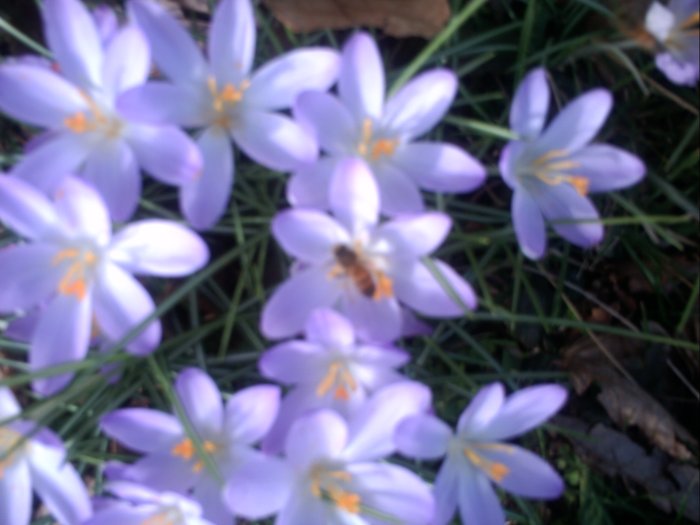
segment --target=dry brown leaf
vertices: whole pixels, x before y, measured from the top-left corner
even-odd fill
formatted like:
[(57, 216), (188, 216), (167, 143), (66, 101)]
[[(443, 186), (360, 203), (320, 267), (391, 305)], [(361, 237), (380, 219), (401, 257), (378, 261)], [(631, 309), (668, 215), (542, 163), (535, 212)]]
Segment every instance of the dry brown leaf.
[(450, 17), (450, 8), (447, 0), (264, 0), (264, 4), (271, 10), (272, 14), (289, 29), (296, 32), (304, 32), (322, 29), (339, 29), (360, 26), (378, 27), (384, 30), (387, 34), (398, 37), (417, 36), (429, 38), (438, 33)]
[[(695, 440), (686, 429), (682, 427), (664, 407), (638, 385), (624, 376), (614, 368), (611, 362), (591, 340), (583, 339), (566, 350), (562, 364), (571, 374), (572, 383), (577, 393), (581, 394), (595, 381), (601, 389), (598, 399), (614, 422), (622, 428), (629, 426), (637, 426), (648, 438), (654, 444), (667, 453), (679, 459), (686, 460), (691, 458), (692, 454), (680, 440), (697, 445)], [(641, 349), (641, 345), (620, 337), (608, 336), (599, 338), (600, 343), (619, 360), (628, 359)]]

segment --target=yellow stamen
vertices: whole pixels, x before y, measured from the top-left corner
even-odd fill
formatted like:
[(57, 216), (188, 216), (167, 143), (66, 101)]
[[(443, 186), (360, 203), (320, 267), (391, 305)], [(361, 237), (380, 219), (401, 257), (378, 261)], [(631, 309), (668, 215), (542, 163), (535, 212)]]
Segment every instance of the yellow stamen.
[(347, 401), (350, 397), (350, 393), (357, 389), (357, 382), (345, 365), (339, 362), (334, 362), (329, 366), (328, 371), (316, 388), (316, 395), (319, 397), (325, 396), (335, 385), (334, 394), (334, 398), (340, 400)]
[(479, 455), (469, 448), (465, 448), (464, 451), (465, 456), (470, 460), (472, 464), (483, 471), (493, 480), (497, 482), (500, 482), (509, 474), (510, 470), (506, 465), (489, 460)]
[(551, 150), (542, 155), (533, 161), (533, 165), (540, 166), (546, 164), (551, 160), (568, 156), (568, 151), (561, 149), (554, 149), (556, 150)]
[(361, 499), (358, 494), (340, 490), (329, 490), (330, 497), (337, 507), (350, 513), (357, 514), (360, 512), (360, 507)]
[(176, 521), (174, 516), (169, 511), (164, 511), (149, 517), (142, 521), (140, 525), (175, 525)]
[[(250, 81), (246, 79), (241, 82), (238, 87), (230, 83), (225, 84), (223, 88), (219, 91), (217, 81), (214, 77), (208, 77), (207, 82), (208, 89), (212, 97), (212, 106), (217, 113), (223, 113), (226, 104), (230, 104), (234, 105), (238, 103), (243, 99), (244, 93), (250, 86)], [(219, 124), (228, 124), (227, 118)]]
[(570, 175), (572, 176), (564, 175), (560, 175), (552, 176), (546, 173), (540, 172), (536, 172), (535, 175), (538, 179), (547, 184), (553, 186), (565, 183), (572, 185), (578, 194), (585, 197), (588, 193), (590, 182), (588, 178), (580, 176)]
[[(192, 440), (188, 438), (185, 438), (171, 449), (171, 456), (180, 457), (185, 461), (189, 461), (193, 459), (196, 451)], [(217, 451), (217, 445), (210, 441), (204, 441), (201, 446), (205, 452), (211, 454)], [(203, 461), (199, 460), (192, 467), (193, 472), (198, 473), (203, 469), (204, 465)]]
[(397, 144), (397, 140), (393, 139), (379, 139), (374, 143), (372, 147), (371, 156), (372, 160), (377, 160), (383, 156), (390, 156), (394, 154)]
[(97, 257), (95, 253), (91, 251), (82, 251), (75, 248), (68, 248), (58, 252), (52, 259), (52, 264), (55, 266), (67, 260), (75, 260), (68, 268), (58, 285), (58, 292), (64, 295), (74, 295), (78, 300), (82, 300), (86, 297), (88, 285), (86, 272), (88, 267), (94, 266), (97, 261)]
[(77, 134), (81, 134), (89, 130), (89, 125), (86, 117), (83, 112), (78, 112), (71, 116), (64, 118), (64, 124), (68, 129)]
[(372, 297), (375, 300), (380, 300), (383, 298), (389, 298), (393, 297), (393, 280), (381, 272), (377, 272), (377, 280), (375, 289), (374, 293)]
[(338, 483), (346, 483), (352, 481), (352, 476), (349, 472), (341, 470), (327, 471), (320, 467), (316, 467), (311, 475), (311, 491), (314, 496), (321, 498), (325, 496), (333, 502), (337, 507), (350, 513), (357, 514), (361, 511), (361, 498), (358, 494), (344, 489)]
[(373, 142), (372, 140), (373, 134), (373, 121), (369, 118), (364, 118), (362, 125), (361, 136), (360, 141), (357, 147), (357, 153), (364, 157), (369, 156), (371, 160), (375, 161), (384, 156), (388, 156), (393, 155), (398, 144), (397, 139), (391, 139), (381, 138)]
[(563, 174), (559, 172), (580, 168), (580, 163), (566, 158), (569, 154), (568, 151), (561, 149), (555, 149), (547, 152), (534, 160), (532, 164), (535, 169), (534, 176), (543, 182), (551, 186), (567, 183), (573, 186), (579, 195), (587, 196), (590, 182), (588, 178), (582, 176)]

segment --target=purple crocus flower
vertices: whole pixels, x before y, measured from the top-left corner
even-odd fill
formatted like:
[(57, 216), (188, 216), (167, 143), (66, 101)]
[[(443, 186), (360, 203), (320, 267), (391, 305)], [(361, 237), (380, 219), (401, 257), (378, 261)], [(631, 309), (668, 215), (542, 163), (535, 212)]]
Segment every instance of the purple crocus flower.
[[(204, 450), (208, 453), (224, 479), (227, 496), (226, 501), (222, 501), (222, 487), (214, 476), (210, 473), (180, 421), (173, 415), (151, 409), (139, 408), (127, 408), (114, 411), (102, 417), (100, 427), (105, 433), (128, 448), (146, 454), (133, 464), (118, 468), (118, 477), (159, 490), (183, 493), (191, 490), (193, 498), (201, 504), (204, 510), (204, 517), (219, 525), (231, 522), (233, 514), (250, 519), (258, 519), (275, 512), (281, 503), (271, 488), (264, 500), (245, 497), (255, 483), (273, 486), (275, 477), (285, 476), (286, 469), (281, 461), (263, 454), (253, 448), (253, 444), (261, 440), (268, 431), (277, 415), (280, 394), (278, 386), (259, 385), (246, 388), (231, 396), (224, 407), (219, 390), (211, 378), (201, 370), (190, 368), (180, 373), (175, 384), (176, 393), (192, 426), (202, 441)], [(258, 473), (253, 482), (249, 472)]]
[(550, 465), (534, 454), (520, 447), (500, 442), (519, 435), (541, 424), (559, 410), (566, 400), (566, 391), (558, 385), (544, 385), (525, 388), (505, 398), (502, 384), (494, 383), (481, 389), (459, 418), (456, 435), (443, 421), (431, 415), (416, 415), (403, 420), (397, 428), (395, 436), (398, 450), (405, 455), (424, 460), (437, 459), (446, 456), (435, 481), (436, 514), (432, 525), (444, 525), (449, 523), (458, 506), (463, 524), (504, 525), (505, 516), (491, 482), (512, 493), (529, 498), (550, 499), (559, 497), (564, 489), (563, 481)]
[(486, 177), (483, 166), (459, 147), (446, 143), (414, 140), (429, 131), (444, 116), (456, 93), (458, 79), (450, 70), (435, 69), (423, 73), (408, 83), (385, 102), (385, 80), (381, 57), (374, 41), (368, 34), (360, 32), (351, 37), (343, 48), (339, 80), (339, 99), (323, 92), (305, 92), (298, 98), (293, 112), (300, 122), (313, 132), (322, 148), (329, 156), (298, 171), (290, 180), (288, 197), (292, 205), (327, 208), (329, 178), (339, 158), (354, 157), (363, 159), (376, 178), (380, 191), (382, 212), (391, 215), (423, 211), (423, 202), (419, 189), (444, 192), (468, 192), (481, 185)]
[(252, 159), (270, 169), (289, 172), (301, 163), (314, 161), (318, 153), (316, 143), (296, 122), (275, 111), (289, 107), (300, 92), (309, 89), (327, 90), (336, 80), (339, 60), (337, 52), (324, 48), (298, 49), (278, 57), (251, 73), (255, 49), (256, 28), (251, 0), (221, 0), (214, 13), (208, 35), (208, 64), (196, 44), (182, 26), (156, 3), (148, 0), (129, 0), (130, 11), (149, 39), (156, 64), (173, 83), (153, 82), (135, 89), (120, 101), (120, 107), (129, 115), (149, 121), (175, 123), (184, 127), (205, 128), (197, 138), (204, 157), (204, 167), (201, 177), (181, 187), (180, 202), (183, 213), (194, 227), (203, 229), (212, 226), (223, 213), (229, 198), (234, 178), (234, 163), (231, 139)]
[(21, 412), (20, 407), (9, 388), (0, 388), (0, 522), (4, 525), (27, 525), (31, 522), (32, 508), (32, 490), (36, 491), (51, 515), (62, 525), (79, 525), (90, 516), (92, 510), (87, 490), (80, 476), (71, 464), (66, 461), (66, 451), (59, 437), (45, 427), (38, 430), (36, 423), (19, 419), (15, 419), (9, 423), (2, 423), (10, 418), (17, 418)]
[(94, 185), (105, 199), (113, 219), (120, 221), (128, 219), (136, 208), (141, 191), (140, 167), (164, 183), (180, 185), (192, 180), (202, 169), (201, 155), (193, 141), (177, 127), (136, 123), (115, 107), (123, 91), (146, 81), (150, 68), (150, 55), (147, 43), (139, 29), (130, 25), (114, 33), (103, 47), (102, 36), (89, 13), (78, 0), (45, 0), (42, 10), (47, 41), (57, 61), (60, 74), (47, 67), (22, 61), (0, 65), (0, 110), (21, 121), (47, 129), (41, 140), (35, 142), (13, 170), (14, 174), (47, 192), (53, 191), (67, 174), (77, 172)]
[(603, 228), (597, 211), (587, 195), (627, 187), (639, 181), (645, 175), (645, 166), (638, 157), (622, 149), (606, 144), (590, 143), (605, 121), (612, 106), (612, 97), (606, 89), (595, 89), (581, 95), (567, 105), (543, 131), (550, 97), (545, 70), (540, 68), (532, 71), (524, 78), (515, 95), (510, 112), (510, 127), (520, 135), (520, 140), (509, 142), (502, 152), (500, 160), (501, 175), (508, 186), (513, 189), (512, 212), (514, 229), (522, 251), (528, 258), (537, 259), (544, 255), (547, 242), (545, 220), (549, 221), (555, 232), (574, 244), (583, 247), (590, 247), (600, 242), (603, 235)]
[[(208, 261), (208, 249), (198, 235), (173, 222), (154, 219), (141, 221), (127, 226), (112, 236), (111, 225), (105, 203), (94, 189), (79, 179), (72, 177), (64, 178), (52, 201), (21, 179), (0, 175), (0, 221), (29, 241), (8, 246), (0, 250), (0, 313), (41, 309), (31, 337), (29, 363), (32, 370), (82, 359), (87, 351), (93, 327), (97, 327), (110, 340), (119, 340), (154, 311), (153, 299), (131, 273), (174, 277), (187, 275), (202, 267)], [(128, 351), (142, 356), (155, 349), (161, 338), (161, 323), (156, 320), (150, 324), (126, 346)], [(66, 386), (72, 375), (63, 374), (47, 378), (37, 378), (33, 383), (34, 389), (47, 396)]]
[(263, 441), (263, 449), (269, 453), (276, 453), (282, 450), (289, 427), (300, 415), (313, 409), (329, 408), (346, 417), (363, 405), (369, 394), (384, 386), (407, 378), (394, 370), (410, 361), (409, 355), (404, 351), (394, 347), (360, 343), (356, 339), (353, 327), (349, 320), (332, 309), (319, 309), (312, 312), (305, 325), (305, 340), (293, 340), (279, 344), (262, 355), (258, 364), (263, 376), (295, 387), (284, 397), (276, 421)]
[(99, 509), (96, 505), (95, 513), (92, 517), (83, 523), (83, 525), (223, 525), (214, 523), (203, 518), (201, 506), (196, 502), (182, 495), (171, 492), (158, 492), (151, 489), (137, 484), (124, 481), (112, 481), (106, 485), (105, 490), (120, 499), (101, 499)]
[(433, 499), (427, 486), (419, 477), (405, 468), (381, 461), (394, 452), (393, 432), (398, 422), (409, 415), (425, 411), (430, 403), (430, 391), (424, 386), (410, 381), (388, 386), (378, 392), (347, 422), (333, 410), (323, 409), (302, 416), (291, 428), (285, 443), (285, 454), (292, 473), (285, 478), (279, 478), (275, 491), (286, 492), (287, 497), (276, 518), (275, 525), (374, 525), (380, 523), (400, 523), (404, 525), (428, 525), (433, 514)]
[[(352, 322), (360, 339), (387, 342), (395, 339), (402, 333), (402, 319), (399, 301), (421, 314), (436, 317), (453, 317), (464, 315), (463, 307), (449, 295), (420, 259), (437, 249), (447, 234), (452, 223), (447, 215), (435, 212), (408, 215), (379, 225), (379, 197), (377, 183), (364, 162), (358, 159), (348, 158), (338, 164), (330, 190), (330, 206), (335, 218), (317, 210), (296, 208), (281, 212), (272, 221), (272, 233), (285, 251), (299, 260), (300, 269), (277, 289), (264, 307), (261, 318), (261, 330), (268, 338), (284, 338), (300, 332), (312, 310), (321, 307), (338, 307)], [(469, 284), (448, 265), (438, 260), (432, 260), (462, 303), (469, 308), (476, 307), (476, 298)]]
[(700, 36), (698, 32), (698, 25), (700, 21), (700, 0), (670, 0), (667, 7), (657, 1), (651, 4), (646, 14), (645, 25), (646, 29), (656, 39), (662, 50), (656, 57), (655, 61), (658, 68), (675, 84), (692, 86), (697, 83), (700, 73)]

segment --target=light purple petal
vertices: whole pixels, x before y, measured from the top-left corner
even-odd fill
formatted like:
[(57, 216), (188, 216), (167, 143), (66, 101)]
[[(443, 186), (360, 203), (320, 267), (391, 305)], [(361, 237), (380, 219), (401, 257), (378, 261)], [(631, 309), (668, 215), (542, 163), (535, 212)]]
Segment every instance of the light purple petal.
[[(153, 312), (155, 308), (154, 302), (148, 293), (139, 282), (117, 265), (107, 262), (102, 267), (94, 287), (95, 316), (100, 329), (114, 342), (122, 338)], [(137, 355), (145, 355), (153, 351), (160, 343), (162, 332), (160, 321), (156, 319), (148, 324), (138, 335), (127, 344), (127, 350)]]
[(12, 177), (0, 175), (0, 220), (11, 229), (23, 237), (31, 239), (41, 238), (49, 231), (55, 228), (57, 217), (52, 204), (46, 197), (25, 181)]
[[(435, 317), (457, 317), (465, 314), (465, 307), (471, 310), (475, 309), (477, 305), (477, 298), (471, 286), (468, 282), (444, 262), (434, 258), (433, 262), (439, 275), (446, 283), (446, 287), (450, 292), (445, 289), (441, 283), (422, 262), (416, 262), (410, 267), (401, 270), (401, 274), (394, 275), (394, 290), (398, 299), (423, 315)], [(453, 292), (463, 304), (459, 304), (456, 300), (451, 297)]]
[(223, 427), (224, 419), (223, 405), (220, 391), (210, 376), (196, 368), (187, 368), (180, 373), (175, 382), (175, 389), (186, 414), (195, 430), (199, 432), (203, 439), (213, 435), (218, 435)]
[(94, 187), (75, 177), (69, 176), (64, 179), (55, 192), (54, 203), (57, 213), (68, 236), (82, 238), (88, 238), (100, 246), (108, 242), (111, 234), (111, 221), (104, 201)]
[(454, 99), (457, 88), (457, 79), (454, 73), (445, 69), (437, 69), (421, 73), (404, 86), (392, 97), (387, 102), (382, 121), (383, 125), (392, 130), (403, 135), (408, 140), (422, 135), (434, 127), (443, 117)]
[(115, 504), (113, 502), (109, 508), (100, 509), (96, 509), (95, 514), (81, 525), (136, 525), (144, 522), (153, 517), (153, 507), (148, 506), (134, 507), (126, 503)]
[(278, 213), (273, 220), (271, 226), (273, 235), (277, 241), (288, 254), (305, 262), (318, 263), (323, 263), (331, 260), (333, 256), (333, 247), (340, 244), (346, 244), (350, 242), (348, 232), (332, 218), (325, 214), (315, 210), (297, 209), (289, 209)]
[(250, 158), (268, 168), (279, 171), (291, 171), (317, 159), (318, 148), (314, 139), (297, 123), (288, 117), (280, 114), (250, 109), (242, 114), (239, 121), (230, 130), (237, 144)]
[(211, 98), (202, 94), (198, 87), (175, 85), (168, 82), (158, 81), (152, 81), (128, 90), (121, 94), (116, 101), (116, 106), (121, 115), (134, 122), (143, 122), (153, 124), (173, 124), (185, 127), (200, 127), (208, 123), (210, 110)]
[(18, 64), (5, 64), (0, 67), (0, 110), (17, 119), (31, 124), (43, 127), (56, 128), (63, 125), (64, 119), (78, 112), (86, 110), (87, 105), (85, 100), (77, 88), (49, 69), (32, 65)]
[(472, 191), (483, 184), (486, 174), (484, 166), (477, 160), (462, 149), (452, 144), (428, 142), (415, 142), (401, 146), (393, 156), (392, 163), (404, 173), (409, 175), (418, 186), (426, 190), (441, 192), (458, 193)]
[(562, 109), (538, 139), (535, 146), (542, 154), (554, 150), (564, 150), (573, 153), (590, 142), (602, 127), (612, 107), (613, 101), (610, 91), (601, 88), (591, 90), (579, 96)]
[(32, 486), (29, 468), (25, 461), (18, 461), (4, 471), (3, 476), (0, 476), (0, 516), (0, 523), (8, 525), (29, 525), (32, 511)]
[(348, 428), (343, 418), (333, 411), (329, 410), (319, 410), (298, 419), (291, 428), (286, 440), (285, 451), (287, 458), (294, 467), (300, 469), (306, 469), (319, 460), (328, 460), (337, 458), (346, 445), (348, 437)]
[(43, 5), (42, 14), (46, 37), (50, 47), (60, 66), (62, 74), (72, 81), (84, 88), (97, 87), (102, 85), (101, 69), (103, 60), (102, 43), (98, 32), (91, 15), (79, 0), (46, 0)]
[(589, 181), (588, 192), (593, 193), (610, 191), (628, 187), (635, 184), (645, 176), (646, 168), (643, 162), (636, 156), (623, 149), (605, 144), (592, 144), (581, 149), (568, 159), (579, 165), (572, 171), (578, 176), (586, 177)]
[(288, 337), (301, 332), (308, 316), (313, 309), (321, 307), (330, 307), (335, 303), (340, 295), (341, 291), (337, 284), (326, 275), (323, 269), (311, 267), (293, 275), (279, 286), (264, 306), (261, 317), (261, 331), (267, 337), (273, 339)]
[(129, 0), (128, 5), (130, 13), (148, 38), (154, 60), (160, 69), (175, 82), (185, 84), (197, 79), (203, 78), (207, 70), (207, 66), (199, 49), (187, 31), (168, 12), (155, 2), (143, 0)]
[(0, 303), (0, 312), (9, 313), (19, 309), (25, 310), (39, 304), (50, 297), (57, 288), (63, 273), (63, 269), (51, 263), (58, 250), (49, 244), (38, 243), (36, 244), (17, 244), (0, 249)]
[(353, 146), (359, 139), (358, 127), (354, 117), (338, 99), (329, 93), (314, 91), (310, 91), (300, 94), (294, 105), (294, 116), (304, 128), (310, 130), (323, 150), (329, 153), (342, 155), (350, 152)]
[(115, 263), (133, 273), (151, 275), (179, 277), (191, 274), (206, 264), (209, 254), (207, 246), (199, 236), (187, 228), (171, 221), (156, 219), (148, 219), (128, 225), (113, 237), (108, 257)]
[(185, 525), (212, 524), (228, 524), (233, 523), (231, 512), (224, 503), (221, 484), (217, 480), (210, 476), (200, 476), (190, 496), (200, 504), (205, 518), (210, 521), (188, 519)]
[(286, 440), (290, 427), (303, 415), (322, 408), (331, 408), (327, 402), (328, 397), (319, 397), (315, 392), (315, 388), (301, 386), (293, 389), (284, 397), (280, 404), (277, 416), (261, 443), (261, 449), (267, 454), (275, 455), (283, 452)]
[(288, 108), (293, 104), (300, 93), (307, 90), (314, 90), (325, 91), (334, 83), (338, 75), (339, 65), (339, 55), (334, 49), (318, 47), (308, 47), (291, 51), (279, 56), (268, 62), (254, 73), (251, 79), (250, 89), (245, 96), (246, 103), (258, 108), (266, 110), (276, 110)]
[(527, 149), (530, 143), (519, 141), (511, 141), (502, 149), (499, 161), (499, 170), (502, 178), (509, 188), (515, 190), (521, 187), (521, 182), (518, 175), (519, 163), (520, 158)]
[(196, 140), (202, 155), (204, 164), (201, 176), (193, 181), (183, 185), (180, 189), (180, 206), (189, 223), (199, 230), (207, 229), (215, 225), (224, 213), (230, 197), (234, 181), (234, 165), (232, 145), (228, 134), (219, 128), (210, 127)]
[(406, 381), (387, 386), (375, 393), (366, 403), (362, 410), (353, 415), (349, 423), (349, 433), (348, 444), (343, 451), (343, 458), (352, 461), (370, 461), (386, 457), (396, 451), (396, 446), (394, 438), (397, 426), (404, 418), (425, 412), (429, 409), (432, 397), (429, 388), (417, 382)]
[(91, 504), (87, 490), (79, 474), (69, 462), (65, 462), (64, 453), (36, 442), (33, 442), (28, 456), (33, 486), (50, 513), (60, 523), (75, 525), (79, 524), (89, 517), (92, 512)]
[(103, 4), (95, 7), (91, 13), (95, 25), (103, 45), (107, 45), (118, 29), (119, 23), (115, 11), (109, 6)]
[(370, 170), (366, 163), (358, 158), (346, 158), (339, 162), (331, 178), (329, 192), (329, 203), (334, 215), (345, 225), (354, 232), (358, 232), (367, 227), (377, 223), (379, 216), (379, 190)]
[(335, 170), (339, 159), (334, 157), (322, 157), (317, 161), (296, 171), (288, 181), (286, 190), (287, 194), (287, 199), (292, 206), (325, 209), (329, 207), (328, 199), (330, 181), (331, 177)]
[(352, 321), (357, 336), (360, 340), (387, 343), (393, 341), (400, 336), (402, 319), (401, 310), (396, 299), (392, 297), (377, 300), (364, 296), (353, 289), (343, 294), (339, 308), (342, 313)]
[(418, 459), (437, 459), (445, 455), (452, 435), (452, 430), (443, 421), (432, 415), (419, 414), (405, 419), (398, 424), (394, 437), (397, 449), (401, 454)]
[(136, 209), (141, 191), (141, 177), (138, 164), (129, 146), (121, 140), (103, 141), (94, 149), (86, 160), (82, 173), (83, 177), (95, 187), (103, 197), (113, 219), (120, 222), (128, 220), (133, 214)]
[[(693, 86), (697, 83), (700, 70), (697, 63), (697, 59), (693, 61), (680, 60), (678, 57), (671, 53), (661, 53), (656, 56), (655, 61), (656, 66), (663, 72), (670, 81), (678, 85)], [(691, 45), (693, 45), (697, 48), (699, 42), (697, 38), (692, 41)]]
[(384, 164), (373, 168), (375, 174), (380, 196), (381, 205), (381, 209), (384, 214), (391, 216), (397, 216), (405, 214), (413, 214), (423, 212), (424, 208), (422, 196), (416, 184), (411, 177), (394, 167), (388, 164)]
[(410, 354), (402, 349), (391, 346), (385, 345), (380, 346), (367, 344), (356, 347), (354, 352), (355, 358), (361, 364), (372, 367), (380, 367), (397, 368), (402, 366), (410, 361)]
[(502, 525), (506, 522), (505, 515), (495, 492), (488, 478), (482, 473), (471, 468), (462, 469), (459, 480), (458, 497), (460, 516), (464, 524), (477, 523), (481, 525)]
[[(296, 525), (300, 524), (309, 525), (327, 525), (331, 523), (335, 524), (338, 520), (335, 508), (329, 505), (323, 500), (312, 495), (307, 486), (299, 487), (299, 485), (288, 499), (287, 503), (280, 511), (274, 523), (276, 525)], [(346, 519), (341, 525), (357, 525), (356, 516), (344, 513), (343, 519)]]
[(146, 38), (137, 26), (128, 26), (118, 31), (111, 40), (106, 50), (105, 59), (102, 68), (102, 76), (105, 90), (111, 95), (112, 99), (120, 93), (130, 88), (141, 84), (146, 81), (150, 71), (150, 50)]
[(100, 429), (111, 438), (116, 440), (122, 445), (132, 450), (143, 453), (151, 453), (169, 450), (184, 434), (181, 424), (174, 416), (157, 410), (144, 408), (127, 408), (113, 411), (106, 414), (100, 419)]
[(119, 479), (137, 483), (159, 491), (170, 491), (183, 493), (192, 488), (197, 479), (193, 470), (193, 465), (191, 461), (187, 461), (169, 452), (155, 453), (144, 456), (134, 463), (126, 466), (121, 470)]
[(228, 399), (226, 406), (225, 419), (226, 433), (236, 441), (247, 445), (251, 445), (260, 440), (267, 434), (277, 415), (280, 401), (280, 388), (272, 385), (257, 385), (240, 390)]
[(500, 411), (503, 405), (505, 398), (505, 391), (503, 385), (499, 383), (492, 383), (480, 389), (469, 404), (462, 413), (458, 421), (457, 428), (458, 434), (468, 438), (487, 428), (490, 423)]
[(222, 0), (218, 5), (214, 13), (209, 30), (208, 41), (208, 56), (212, 66), (212, 70), (217, 79), (223, 82), (232, 82), (236, 84), (248, 75), (251, 70), (255, 52), (256, 26), (252, 3), (248, 0)]
[(496, 415), (488, 423), (478, 435), (484, 435), (483, 439), (492, 440), (503, 440), (512, 438), (528, 431), (538, 426), (551, 417), (561, 409), (567, 398), (567, 391), (559, 385), (539, 385), (522, 389), (509, 396)]
[(349, 320), (335, 311), (330, 309), (325, 308), (316, 310), (312, 312), (307, 321), (305, 327), (305, 336), (308, 341), (318, 343), (326, 347), (335, 348), (343, 348), (348, 347), (353, 344), (355, 340), (353, 327)]
[(165, 183), (178, 185), (191, 181), (201, 174), (203, 163), (201, 153), (190, 137), (178, 128), (171, 126), (155, 126), (143, 124), (137, 125), (131, 124), (128, 129), (127, 139), (141, 167), (155, 178)]
[(451, 520), (457, 509), (458, 500), (459, 478), (460, 473), (456, 464), (446, 459), (443, 463), (436, 477), (433, 488), (433, 492), (435, 499), (435, 513), (433, 518), (432, 525), (447, 525)]
[(293, 489), (294, 478), (291, 470), (287, 464), (279, 459), (259, 453), (247, 459), (245, 464), (233, 469), (228, 478), (223, 493), (224, 499), (237, 516), (241, 516), (249, 520), (258, 520), (277, 513), (287, 502)]
[(21, 411), (21, 408), (10, 388), (2, 386), (4, 387), (0, 387), (0, 421), (19, 415)]
[(401, 217), (380, 225), (377, 230), (376, 237), (388, 241), (392, 247), (396, 256), (411, 258), (418, 258), (430, 254), (438, 248), (448, 235), (452, 222), (448, 215), (438, 212), (429, 212), (418, 215)]
[[(262, 354), (258, 362), (259, 369), (264, 377), (273, 379), (284, 384), (306, 383), (316, 377), (320, 369), (324, 369), (324, 349), (316, 344), (301, 340), (292, 340), (275, 346)], [(313, 311), (329, 311), (324, 309)]]
[[(52, 300), (42, 313), (41, 318), (33, 335), (30, 348), (29, 363), (31, 371), (37, 371), (47, 367), (81, 360), (87, 352), (90, 339), (90, 332), (92, 316), (92, 302), (90, 294), (82, 299), (78, 299), (71, 295), (59, 295)], [(32, 383), (34, 391), (42, 395), (51, 395), (65, 387), (72, 377), (72, 372), (43, 378), (36, 378)]]
[(544, 68), (536, 68), (529, 72), (521, 82), (514, 96), (510, 111), (510, 128), (520, 135), (524, 139), (532, 140), (538, 136), (544, 127), (549, 106), (550, 93)]
[(359, 122), (366, 116), (380, 118), (384, 102), (385, 84), (384, 72), (382, 60), (375, 42), (367, 33), (358, 32), (347, 41), (342, 50), (341, 64), (338, 85), (339, 96), (352, 114), (357, 116)]
[(537, 203), (525, 189), (516, 189), (513, 195), (511, 206), (511, 212), (513, 220), (513, 224), (518, 242), (523, 253), (527, 257), (534, 260), (540, 259), (545, 253), (547, 242), (546, 226), (541, 212)]

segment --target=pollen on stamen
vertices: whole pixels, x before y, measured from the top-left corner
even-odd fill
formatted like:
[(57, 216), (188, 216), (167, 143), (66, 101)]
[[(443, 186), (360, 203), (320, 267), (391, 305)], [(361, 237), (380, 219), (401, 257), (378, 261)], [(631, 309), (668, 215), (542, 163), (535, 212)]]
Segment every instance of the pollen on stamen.
[(389, 298), (393, 297), (393, 282), (391, 278), (380, 272), (377, 276), (375, 290), (372, 296), (373, 300), (380, 300), (384, 298)]
[(507, 466), (502, 463), (489, 460), (479, 455), (470, 449), (465, 447), (464, 452), (465, 456), (470, 460), (472, 464), (484, 472), (492, 479), (497, 482), (500, 482), (509, 474), (510, 470)]
[(339, 491), (331, 495), (331, 498), (338, 508), (339, 508), (353, 514), (358, 514), (360, 511), (361, 498), (358, 494), (345, 491)]
[(79, 112), (71, 116), (64, 118), (64, 124), (68, 129), (77, 134), (81, 134), (89, 130), (89, 123), (84, 113), (83, 112)]
[(393, 139), (379, 139), (373, 144), (371, 152), (371, 156), (372, 160), (377, 160), (383, 156), (389, 156), (393, 155), (396, 149), (397, 145), (397, 140)]
[(555, 150), (550, 150), (545, 153), (533, 161), (533, 165), (537, 166), (541, 166), (548, 163), (551, 160), (560, 158), (568, 156), (568, 151), (563, 149), (553, 149)]

